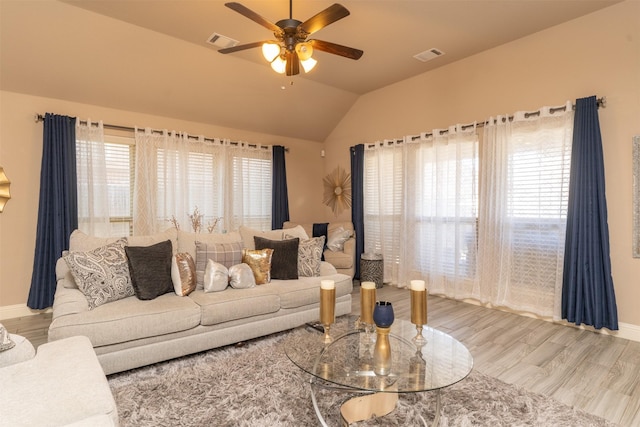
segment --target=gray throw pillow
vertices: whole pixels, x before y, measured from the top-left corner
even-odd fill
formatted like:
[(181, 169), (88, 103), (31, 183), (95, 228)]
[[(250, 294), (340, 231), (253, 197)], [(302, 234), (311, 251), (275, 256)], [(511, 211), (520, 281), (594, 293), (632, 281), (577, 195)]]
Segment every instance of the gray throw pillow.
[(257, 236), (254, 239), (256, 249), (273, 249), (271, 261), (271, 278), (285, 280), (298, 279), (298, 256), (299, 238), (275, 241)]
[(129, 268), (132, 283), (136, 297), (141, 300), (151, 300), (163, 294), (174, 291), (173, 282), (171, 276), (172, 248), (171, 240), (167, 240), (150, 246), (129, 246), (125, 247)]
[(238, 242), (228, 243), (209, 243), (196, 241), (196, 257), (195, 261), (196, 267), (196, 279), (198, 289), (203, 289), (204, 281), (204, 276), (208, 260), (210, 259), (229, 268), (234, 265), (242, 263), (242, 243)]
[(127, 242), (125, 237), (114, 242), (87, 252), (69, 252), (64, 258), (71, 272), (78, 287), (87, 299), (90, 310), (103, 304), (125, 298), (134, 295), (134, 291), (130, 278), (127, 258), (124, 248)]

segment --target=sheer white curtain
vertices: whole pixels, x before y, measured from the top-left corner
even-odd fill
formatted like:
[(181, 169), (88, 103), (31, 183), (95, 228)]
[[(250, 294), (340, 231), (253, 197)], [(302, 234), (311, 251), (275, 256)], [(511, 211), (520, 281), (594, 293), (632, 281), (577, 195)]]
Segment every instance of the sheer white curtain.
[(572, 105), (568, 103), (563, 107), (543, 107), (538, 114), (518, 112), (511, 122), (504, 117), (489, 120), (485, 127), (482, 144), (481, 204), (479, 214), (478, 257), (479, 279), (473, 295), (482, 301), (544, 316), (560, 317), (562, 275), (573, 121)]
[(224, 175), (226, 192), (224, 198), (224, 210), (225, 226), (230, 230), (236, 230), (241, 225), (262, 230), (271, 230), (272, 176), (272, 150), (266, 147), (242, 142), (236, 143), (227, 143), (224, 150), (225, 168), (228, 172)]
[[(212, 140), (180, 133), (164, 131), (159, 132), (146, 129), (135, 131), (136, 149), (136, 159), (134, 201), (134, 235), (140, 235), (161, 231), (171, 226), (170, 219), (175, 218), (184, 231), (193, 231), (189, 216), (197, 208), (203, 216), (201, 232), (208, 232), (207, 227), (214, 224), (217, 218), (221, 219), (214, 231), (235, 230), (240, 224), (251, 223), (255, 216), (262, 215), (270, 225), (271, 179), (270, 175), (271, 151), (265, 147), (216, 139)], [(250, 165), (267, 167), (269, 174), (266, 181), (264, 176), (254, 177)], [(248, 197), (253, 190), (260, 197)], [(265, 201), (268, 206), (264, 209)]]
[(109, 199), (105, 153), (103, 122), (92, 123), (88, 119), (86, 123), (76, 120), (76, 154), (78, 197), (78, 226), (81, 231), (91, 235), (107, 237), (111, 235)]
[(471, 293), (475, 264), (475, 247), (477, 199), (477, 158), (478, 142), (475, 125), (463, 126), (457, 125), (445, 130), (435, 130), (431, 133), (406, 137), (400, 141), (384, 141), (365, 146), (364, 173), (365, 252), (382, 253), (384, 260), (385, 282), (405, 287), (412, 278), (428, 279), (431, 291), (462, 297)]

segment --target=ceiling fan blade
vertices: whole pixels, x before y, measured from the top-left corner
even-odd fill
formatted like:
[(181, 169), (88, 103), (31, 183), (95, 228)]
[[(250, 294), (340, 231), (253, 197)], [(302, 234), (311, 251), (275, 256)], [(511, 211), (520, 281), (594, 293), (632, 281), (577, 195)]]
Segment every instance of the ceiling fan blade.
[(290, 76), (299, 74), (299, 69), (300, 65), (298, 55), (296, 51), (287, 51), (286, 56), (286, 76)]
[(351, 13), (343, 6), (336, 3), (315, 15), (302, 23), (298, 27), (298, 29), (303, 31), (308, 35), (312, 34), (328, 25), (337, 21), (349, 15)]
[(236, 52), (244, 50), (253, 48), (260, 47), (265, 43), (277, 43), (276, 41), (270, 40), (264, 40), (266, 41), (262, 41), (244, 44), (231, 47), (227, 48), (219, 49), (218, 52), (225, 54)]
[(321, 40), (312, 39), (307, 42), (311, 43), (313, 48), (318, 50), (356, 60), (362, 56), (364, 52), (361, 50), (337, 44)]
[(282, 33), (282, 29), (273, 23), (267, 20), (258, 14), (249, 9), (241, 4), (236, 2), (225, 3), (225, 6), (237, 12), (259, 24), (274, 32), (279, 34)]

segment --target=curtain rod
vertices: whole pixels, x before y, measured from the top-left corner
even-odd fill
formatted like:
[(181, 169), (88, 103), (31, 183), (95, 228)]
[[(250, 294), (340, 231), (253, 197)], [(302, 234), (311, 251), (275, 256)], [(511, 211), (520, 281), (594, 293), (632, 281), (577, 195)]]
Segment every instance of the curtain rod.
[[(132, 132), (135, 132), (136, 128), (127, 126), (116, 125), (110, 124), (103, 124), (103, 127), (108, 129)], [(36, 123), (44, 121), (44, 115), (37, 113), (35, 115), (35, 121)], [(204, 141), (213, 142), (216, 140), (213, 138), (204, 137)], [(254, 144), (248, 143), (249, 148), (250, 147), (258, 148), (258, 144)], [(162, 133), (163, 130), (152, 129), (152, 132), (157, 133)], [(78, 122), (86, 125), (88, 121), (82, 120)], [(240, 143), (237, 141), (230, 141), (230, 143), (236, 145)], [(285, 152), (289, 152), (289, 147), (284, 147)], [(192, 135), (187, 136), (191, 138), (196, 138), (196, 136)], [(261, 146), (265, 149), (269, 149), (269, 146)]]
[[(598, 108), (606, 108), (606, 97), (602, 97), (596, 99)], [(525, 114), (525, 118), (540, 115), (541, 111), (537, 110), (538, 111), (526, 112)], [(552, 114), (557, 111), (565, 111), (567, 106), (563, 106), (549, 109)], [(487, 124), (486, 121), (478, 121), (475, 125), (477, 127), (483, 127)], [(472, 123), (467, 125), (461, 125), (461, 129), (465, 130), (474, 126)], [(448, 129), (444, 129), (439, 132), (440, 136), (441, 135), (448, 133)], [(514, 119), (514, 116), (509, 116), (503, 119), (511, 121)], [(412, 137), (411, 139), (412, 141), (422, 138), (418, 135)], [(399, 142), (403, 142), (403, 139), (390, 140), (392, 141)], [(432, 133), (426, 133), (425, 136), (432, 136)], [(572, 109), (575, 109), (575, 104), (572, 104)], [(369, 147), (376, 144), (368, 144)]]

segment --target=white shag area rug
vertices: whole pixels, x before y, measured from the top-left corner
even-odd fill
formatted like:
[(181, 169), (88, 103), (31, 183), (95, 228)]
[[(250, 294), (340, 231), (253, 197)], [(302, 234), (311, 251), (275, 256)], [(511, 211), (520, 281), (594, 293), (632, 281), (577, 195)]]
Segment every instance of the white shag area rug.
[[(221, 348), (109, 376), (109, 382), (118, 408), (121, 426), (151, 427), (162, 426), (247, 426), (292, 427), (320, 425), (316, 417), (310, 395), (309, 376), (296, 367), (287, 357), (284, 350), (285, 332), (238, 345)], [(440, 421), (441, 427), (498, 426), (582, 427), (615, 425), (603, 419), (573, 408), (548, 397), (530, 392), (474, 371), (467, 378), (442, 391), (443, 412)], [(356, 426), (422, 426), (421, 417), (430, 425), (434, 415), (436, 396), (432, 393), (401, 394), (396, 410), (385, 417), (361, 422)], [(322, 413), (329, 425), (340, 426), (339, 406), (350, 396), (336, 391), (316, 389)]]

